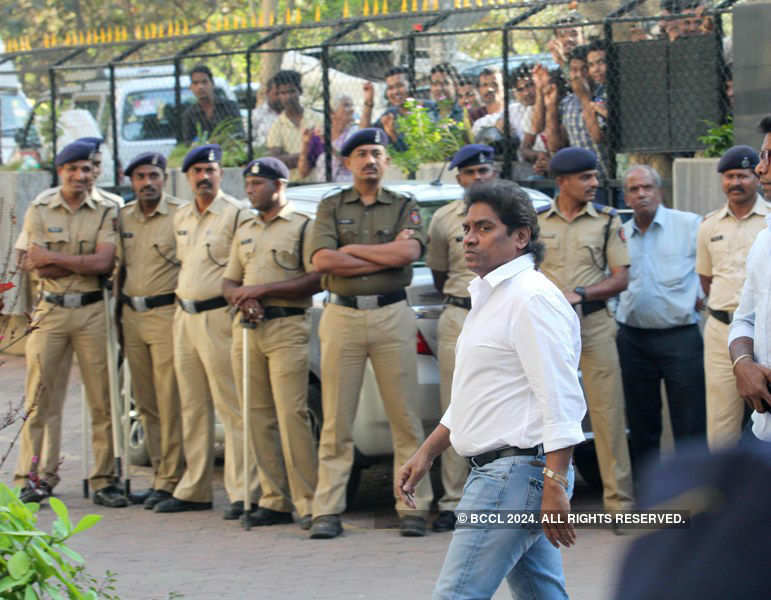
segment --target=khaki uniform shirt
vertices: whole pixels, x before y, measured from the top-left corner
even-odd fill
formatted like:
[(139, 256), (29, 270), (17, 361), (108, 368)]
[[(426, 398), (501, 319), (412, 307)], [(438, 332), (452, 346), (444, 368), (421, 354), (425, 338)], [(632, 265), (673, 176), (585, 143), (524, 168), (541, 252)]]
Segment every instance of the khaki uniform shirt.
[(188, 203), (164, 193), (154, 211), (148, 217), (143, 213), (137, 201), (126, 206), (120, 210), (122, 227), (121, 238), (120, 259), (126, 270), (122, 292), (129, 296), (152, 296), (174, 292), (177, 286), (180, 263), (177, 259), (174, 219), (176, 212)]
[[(546, 247), (545, 257), (540, 269), (549, 279), (563, 291), (571, 291), (580, 286), (587, 287), (595, 284), (607, 278), (605, 267), (612, 268), (630, 265), (630, 261), (620, 219), (612, 208), (588, 202), (571, 223), (559, 212), (556, 197), (549, 208), (538, 215), (538, 221), (540, 228), (540, 236)], [(603, 255), (606, 232), (608, 226), (607, 246)]]
[[(239, 228), (233, 240), (224, 278), (248, 286), (278, 282), (294, 279), (312, 270), (310, 266), (309, 241), (312, 224), (309, 218), (296, 212), (291, 203), (287, 203), (273, 219), (266, 223), (259, 215)], [(294, 299), (274, 298), (267, 296), (261, 299), (262, 305), (308, 308), (312, 303), (311, 297)]]
[[(76, 210), (72, 210), (58, 192), (51, 195), (42, 195), (32, 202), (27, 210), (22, 234), (32, 244), (37, 244), (55, 252), (72, 255), (84, 255), (93, 254), (98, 244), (111, 244), (117, 247), (118, 243), (117, 223), (118, 219), (117, 211), (113, 204), (107, 205), (88, 196)], [(94, 275), (73, 274), (57, 279), (41, 279), (42, 290), (55, 294), (92, 292), (100, 289), (99, 276)]]
[[(290, 154), (299, 154), (302, 148), (302, 135), (304, 130), (310, 128), (315, 127), (318, 129), (323, 126), (321, 120), (314, 115), (307, 107), (303, 112), (303, 116), (299, 128), (286, 116), (283, 110), (271, 127), (268, 133), (267, 140), (267, 145), (268, 149), (279, 148), (285, 153)], [(290, 169), (290, 181), (296, 181), (301, 180), (298, 169)]]
[(751, 211), (741, 219), (737, 219), (727, 205), (722, 208), (712, 212), (706, 216), (699, 229), (696, 260), (696, 273), (712, 278), (708, 306), (714, 310), (723, 310), (732, 312), (738, 307), (740, 295), (745, 278), (745, 263), (750, 249), (758, 233), (767, 227), (765, 218), (771, 211), (771, 205), (758, 196)]
[[(311, 240), (311, 256), (320, 249), (335, 250), (349, 244), (380, 244), (390, 242), (404, 229), (412, 229), (415, 233), (413, 237), (425, 248), (426, 237), (422, 229), (422, 218), (415, 200), (385, 188), (380, 188), (375, 204), (365, 207), (354, 187), (350, 187), (323, 198), (318, 207)], [(398, 268), (388, 269), (365, 275), (345, 277), (325, 273), (322, 278), (322, 288), (341, 295), (368, 295), (392, 293), (403, 289), (410, 284), (412, 277), (412, 265), (406, 265)]]
[(461, 297), (470, 297), (468, 286), (475, 274), (466, 267), (463, 243), (464, 234), (462, 226), (465, 210), (464, 200), (457, 200), (442, 207), (436, 211), (431, 219), (428, 236), (429, 240), (425, 258), (426, 265), (433, 271), (447, 272), (447, 279), (442, 290), (444, 294)]
[(105, 190), (96, 186), (92, 188), (91, 194), (94, 199), (107, 203), (113, 203), (119, 208), (123, 207), (125, 203), (124, 199), (120, 196), (116, 194), (108, 192)]
[(240, 226), (247, 220), (254, 217), (250, 212), (241, 208), (241, 202), (234, 198), (225, 194), (220, 190), (215, 198), (202, 214), (194, 201), (177, 209), (174, 219), (174, 226), (178, 259), (182, 262), (175, 294), (181, 299), (199, 301), (222, 296), (222, 280), (234, 235)]

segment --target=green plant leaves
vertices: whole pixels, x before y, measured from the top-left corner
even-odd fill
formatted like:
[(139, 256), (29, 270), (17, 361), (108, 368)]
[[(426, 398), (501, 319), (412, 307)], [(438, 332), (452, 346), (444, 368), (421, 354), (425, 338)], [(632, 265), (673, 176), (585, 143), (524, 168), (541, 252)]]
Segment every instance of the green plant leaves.
[(32, 565), (32, 561), (28, 554), (22, 550), (18, 550), (8, 561), (7, 566), (9, 574), (12, 578), (18, 580), (24, 577), (30, 570)]
[(76, 527), (72, 530), (71, 535), (75, 535), (92, 527), (102, 519), (102, 515), (93, 514), (89, 514), (81, 518)]
[(49, 503), (52, 509), (59, 518), (59, 519), (66, 527), (68, 533), (72, 529), (72, 525), (69, 517), (69, 513), (67, 508), (62, 501), (57, 498), (53, 496), (49, 498)]

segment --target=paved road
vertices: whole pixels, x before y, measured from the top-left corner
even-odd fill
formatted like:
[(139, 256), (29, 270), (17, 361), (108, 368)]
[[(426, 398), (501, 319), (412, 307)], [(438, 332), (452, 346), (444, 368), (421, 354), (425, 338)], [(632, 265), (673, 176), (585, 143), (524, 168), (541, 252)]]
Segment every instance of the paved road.
[[(408, 600), (429, 598), (450, 538), (449, 534), (431, 534), (423, 538), (401, 538), (395, 529), (398, 521), (390, 506), (390, 467), (378, 465), (364, 471), (360, 493), (352, 510), (344, 516), (345, 535), (333, 541), (311, 540), (295, 525), (243, 531), (236, 523), (221, 520), (221, 510), (226, 501), (219, 467), (214, 511), (161, 516), (138, 507), (111, 510), (98, 507), (82, 497), (80, 478), (80, 389), (77, 369), (73, 370), (64, 420), (62, 480), (56, 491), (76, 518), (91, 512), (106, 516), (94, 529), (73, 539), (72, 546), (86, 557), (90, 574), (101, 577), (107, 570), (117, 573), (117, 590), (123, 600), (164, 600), (173, 596), (188, 599), (263, 599)], [(611, 597), (615, 570), (631, 538), (614, 536), (610, 531), (581, 530), (575, 547), (563, 552), (569, 594), (575, 600), (600, 600)], [(0, 356), (0, 408), (22, 400), (24, 367), (22, 357)], [(573, 505), (578, 509), (599, 509), (600, 494), (578, 484)], [(148, 486), (147, 469), (133, 469), (132, 484), (136, 489)], [(0, 472), (3, 481), (10, 482), (17, 454), (15, 448)], [(0, 431), (0, 455), (4, 452), (16, 429)], [(46, 527), (53, 517), (47, 508), (40, 515)], [(510, 597), (505, 587), (494, 596), (496, 600)]]

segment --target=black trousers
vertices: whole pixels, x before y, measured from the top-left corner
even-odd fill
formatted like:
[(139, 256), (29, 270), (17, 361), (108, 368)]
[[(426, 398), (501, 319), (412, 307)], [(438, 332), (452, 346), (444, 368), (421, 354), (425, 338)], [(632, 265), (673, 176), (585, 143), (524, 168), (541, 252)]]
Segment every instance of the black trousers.
[(703, 340), (697, 325), (693, 325), (664, 329), (641, 329), (619, 324), (617, 343), (621, 367), (632, 453), (635, 463), (658, 459), (662, 427), (661, 416), (662, 405), (660, 388), (662, 378), (665, 383), (672, 428), (676, 445), (688, 439), (704, 439), (706, 427), (705, 406), (705, 383), (703, 361)]

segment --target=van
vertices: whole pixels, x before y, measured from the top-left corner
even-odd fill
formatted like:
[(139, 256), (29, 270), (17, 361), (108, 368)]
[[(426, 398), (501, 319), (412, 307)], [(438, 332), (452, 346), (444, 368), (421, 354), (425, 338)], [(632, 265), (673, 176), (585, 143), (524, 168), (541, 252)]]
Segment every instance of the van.
[[(18, 77), (14, 70), (13, 62), (5, 62), (0, 65), (0, 156), (2, 164), (7, 164), (15, 154), (17, 145), (16, 136), (24, 129), (31, 107), (23, 91)], [(0, 54), (4, 53), (4, 46), (0, 39)]]

